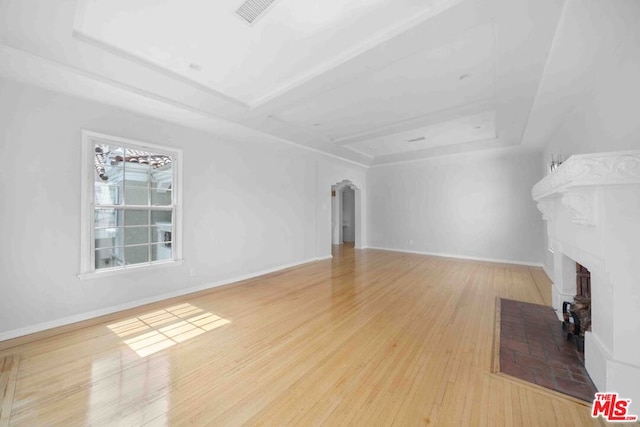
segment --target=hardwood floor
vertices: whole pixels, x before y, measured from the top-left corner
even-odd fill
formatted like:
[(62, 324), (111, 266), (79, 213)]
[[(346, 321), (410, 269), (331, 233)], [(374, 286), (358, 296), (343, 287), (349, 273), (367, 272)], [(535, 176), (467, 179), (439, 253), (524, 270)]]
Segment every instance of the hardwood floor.
[(574, 426), (599, 425), (585, 404), (492, 372), (496, 296), (541, 304), (550, 302), (549, 283), (541, 268), (466, 261), (372, 250), (357, 251), (341, 245), (332, 259), (313, 263), (247, 281), (121, 313), (106, 321), (24, 343), (0, 351), (3, 388), (0, 423), (11, 425), (319, 425), (439, 425)]

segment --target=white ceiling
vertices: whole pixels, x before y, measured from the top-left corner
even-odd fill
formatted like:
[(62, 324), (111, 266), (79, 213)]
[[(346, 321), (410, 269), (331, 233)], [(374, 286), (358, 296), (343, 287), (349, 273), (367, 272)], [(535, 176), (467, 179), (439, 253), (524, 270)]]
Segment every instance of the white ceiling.
[(564, 3), (556, 0), (323, 0), (278, 0), (252, 25), (234, 14), (241, 0), (194, 0), (187, 3), (177, 0), (28, 0), (5, 0), (0, 6), (0, 75), (107, 102), (128, 99), (126, 108), (242, 138), (266, 137), (291, 142), (368, 166), (457, 152), (520, 144), (543, 73), (547, 57)]
[(442, 121), (422, 127), (414, 128), (410, 130), (382, 136), (363, 138), (345, 144), (348, 148), (375, 158), (380, 158), (397, 153), (405, 153), (419, 151), (431, 148), (494, 139), (496, 138), (495, 117), (495, 111), (487, 111), (479, 114), (460, 117), (446, 121)]

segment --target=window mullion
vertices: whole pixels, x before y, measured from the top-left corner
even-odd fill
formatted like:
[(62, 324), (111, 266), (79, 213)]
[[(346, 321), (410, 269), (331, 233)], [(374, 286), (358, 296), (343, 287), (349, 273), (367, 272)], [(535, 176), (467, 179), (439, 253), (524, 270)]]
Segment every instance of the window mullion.
[(121, 147), (122, 152), (123, 156), (122, 167), (122, 200), (122, 205), (127, 207), (126, 192), (127, 194), (126, 187), (126, 181), (127, 177), (126, 176), (127, 172), (126, 161), (126, 147)]
[(127, 264), (126, 249), (126, 230), (125, 223), (124, 212), (129, 209), (127, 202), (127, 173), (128, 171), (126, 159), (127, 151), (127, 147), (122, 146), (121, 148), (123, 157), (122, 166), (123, 173), (122, 174), (123, 177), (122, 182), (122, 203), (123, 207), (122, 230), (122, 241), (120, 247), (122, 259), (122, 268), (126, 268)]
[(152, 252), (151, 247), (152, 239), (151, 226), (152, 228), (151, 221), (151, 209), (148, 209), (147, 214), (147, 223), (148, 243), (148, 259), (150, 264), (152, 261)]
[(147, 258), (149, 265), (152, 261), (152, 255), (151, 244), (152, 240), (151, 231), (151, 207), (152, 203), (151, 188), (151, 158), (149, 155), (147, 158), (147, 202), (148, 206), (147, 215)]

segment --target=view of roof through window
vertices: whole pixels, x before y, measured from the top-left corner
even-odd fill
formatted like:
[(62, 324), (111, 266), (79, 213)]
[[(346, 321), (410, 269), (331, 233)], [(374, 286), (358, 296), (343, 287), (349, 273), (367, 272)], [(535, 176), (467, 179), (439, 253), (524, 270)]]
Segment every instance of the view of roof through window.
[(171, 156), (166, 155), (149, 153), (139, 150), (125, 149), (122, 147), (114, 147), (104, 144), (95, 145), (95, 165), (98, 176), (105, 181), (109, 179), (105, 169), (105, 165), (117, 166), (120, 162), (126, 162), (150, 165), (153, 169), (161, 167), (172, 162)]

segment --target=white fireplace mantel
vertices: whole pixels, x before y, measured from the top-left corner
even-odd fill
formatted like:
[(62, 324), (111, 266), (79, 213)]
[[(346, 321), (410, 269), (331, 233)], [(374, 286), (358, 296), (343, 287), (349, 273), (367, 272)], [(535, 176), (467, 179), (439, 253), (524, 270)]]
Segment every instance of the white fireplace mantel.
[(640, 184), (640, 150), (633, 151), (577, 155), (572, 156), (549, 175), (533, 186), (532, 195), (536, 201), (565, 191), (583, 186), (613, 185), (620, 184)]
[(575, 262), (579, 262), (591, 272), (592, 316), (592, 330), (585, 335), (585, 362), (587, 370), (599, 391), (618, 392), (621, 397), (632, 399), (632, 413), (640, 414), (640, 307), (640, 150), (632, 151), (578, 155), (571, 157), (533, 187), (532, 196), (546, 221), (550, 248), (554, 253), (554, 268), (552, 282), (553, 305), (560, 317), (562, 301), (571, 300), (575, 294)]

